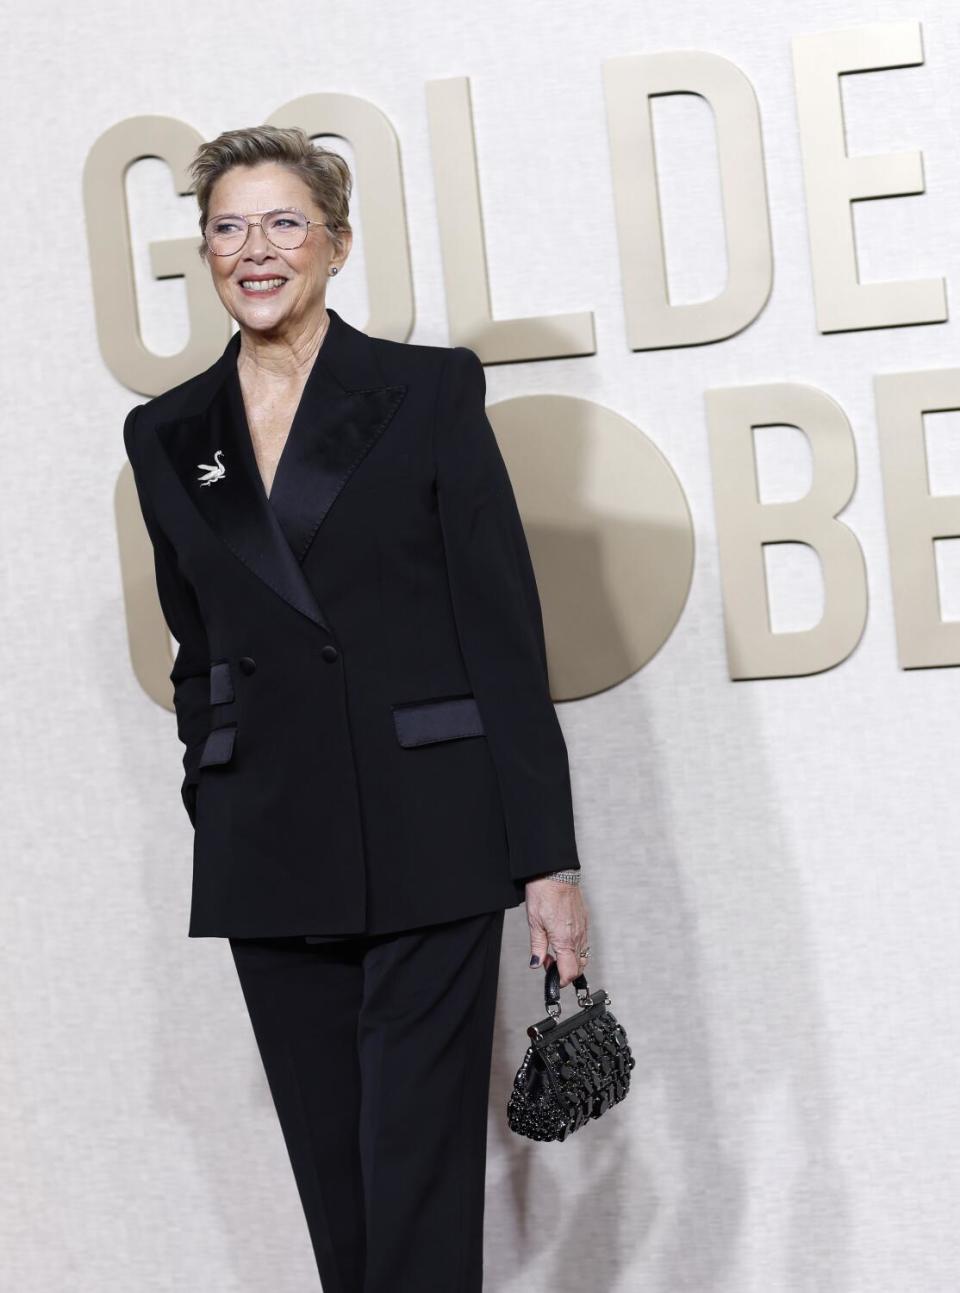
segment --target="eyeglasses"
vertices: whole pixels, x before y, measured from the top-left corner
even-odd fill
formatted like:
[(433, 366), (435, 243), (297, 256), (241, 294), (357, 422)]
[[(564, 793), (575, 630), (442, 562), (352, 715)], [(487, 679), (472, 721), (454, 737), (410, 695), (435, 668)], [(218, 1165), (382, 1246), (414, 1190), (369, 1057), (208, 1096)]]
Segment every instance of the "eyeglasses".
[(332, 227), (323, 222), (310, 220), (299, 209), (280, 209), (261, 214), (260, 220), (255, 221), (239, 214), (226, 214), (215, 217), (208, 222), (204, 230), (205, 241), (212, 254), (222, 256), (236, 254), (246, 244), (251, 225), (259, 225), (270, 242), (279, 249), (292, 250), (304, 244), (310, 226)]

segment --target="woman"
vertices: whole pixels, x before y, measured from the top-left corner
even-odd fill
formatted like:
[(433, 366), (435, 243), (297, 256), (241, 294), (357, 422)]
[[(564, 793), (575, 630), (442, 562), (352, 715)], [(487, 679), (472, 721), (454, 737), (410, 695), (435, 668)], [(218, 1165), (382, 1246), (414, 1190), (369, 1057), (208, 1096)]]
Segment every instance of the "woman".
[(154, 554), (159, 601), (179, 648), (170, 674), (184, 763), (183, 802), (195, 827), (190, 936), (228, 937), (306, 1216), (326, 1293), (481, 1289), (487, 1101), (500, 943), (505, 909), (526, 901), (533, 967), (556, 961), (565, 986), (586, 964), (588, 915), (581, 895), (566, 749), (550, 696), (538, 592), (510, 482), (485, 412), (483, 367), (470, 349), (412, 345), (368, 337), (325, 306), (327, 280), (342, 270), (351, 249), (349, 167), (297, 129), (261, 127), (227, 132), (198, 150), (192, 168), (212, 285), (239, 328), (211, 368), (130, 412), (123, 433)]

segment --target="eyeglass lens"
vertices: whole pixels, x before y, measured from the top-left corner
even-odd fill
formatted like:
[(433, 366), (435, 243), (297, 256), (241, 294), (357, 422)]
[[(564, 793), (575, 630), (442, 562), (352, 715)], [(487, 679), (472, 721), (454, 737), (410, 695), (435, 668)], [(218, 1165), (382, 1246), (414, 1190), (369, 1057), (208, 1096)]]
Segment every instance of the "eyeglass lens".
[[(261, 218), (261, 223), (266, 236), (277, 248), (292, 250), (303, 243), (309, 226), (306, 217), (297, 211), (284, 210), (269, 213)], [(232, 214), (215, 218), (207, 224), (205, 235), (211, 250), (217, 254), (229, 254), (240, 249), (245, 243), (248, 231), (248, 221), (241, 215)]]

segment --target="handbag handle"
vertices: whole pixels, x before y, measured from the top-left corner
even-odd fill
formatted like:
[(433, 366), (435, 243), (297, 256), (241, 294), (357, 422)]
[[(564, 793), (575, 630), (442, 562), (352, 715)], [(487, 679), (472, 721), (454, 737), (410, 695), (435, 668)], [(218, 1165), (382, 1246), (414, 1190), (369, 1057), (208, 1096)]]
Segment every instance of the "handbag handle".
[[(545, 973), (544, 986), (545, 1007), (548, 1015), (555, 1018), (559, 1017), (561, 1012), (560, 999), (560, 972), (555, 959), (548, 967)], [(584, 1008), (593, 1004), (589, 996), (586, 975), (582, 972), (571, 981), (575, 989), (580, 1007)]]

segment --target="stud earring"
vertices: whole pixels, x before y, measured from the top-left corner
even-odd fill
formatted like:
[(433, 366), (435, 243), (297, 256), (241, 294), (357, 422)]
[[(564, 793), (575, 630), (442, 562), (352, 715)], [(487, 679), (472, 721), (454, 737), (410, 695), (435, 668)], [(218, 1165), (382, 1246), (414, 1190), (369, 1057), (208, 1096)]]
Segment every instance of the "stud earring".
[(338, 267), (334, 266), (329, 271), (331, 276), (338, 274)]

